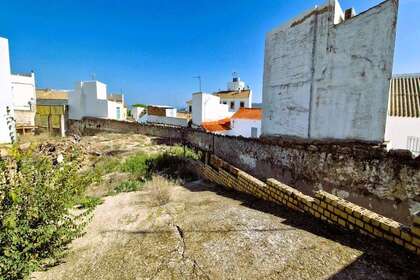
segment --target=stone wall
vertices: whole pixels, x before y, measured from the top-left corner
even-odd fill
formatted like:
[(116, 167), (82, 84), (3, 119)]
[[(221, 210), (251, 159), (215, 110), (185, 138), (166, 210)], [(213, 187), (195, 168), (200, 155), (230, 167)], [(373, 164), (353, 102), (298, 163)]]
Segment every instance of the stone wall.
[(330, 142), (308, 141), (278, 138), (274, 139), (250, 139), (246, 138), (216, 135), (193, 129), (163, 126), (141, 125), (136, 123), (122, 122), (110, 120), (88, 118), (81, 121), (72, 121), (69, 128), (83, 133), (89, 133), (97, 131), (105, 131), (123, 133), (136, 133), (159, 137), (168, 138), (168, 142), (186, 144), (201, 150), (210, 152), (257, 178), (274, 178), (299, 190), (307, 195), (312, 195), (315, 190), (323, 190), (403, 223), (411, 223), (410, 216), (420, 210), (420, 157), (413, 159), (408, 151), (397, 151), (387, 152), (383, 146), (376, 146), (358, 142)]
[(206, 155), (204, 163), (200, 162), (194, 162), (194, 169), (203, 177), (219, 185), (252, 195), (256, 197), (282, 205), (297, 211), (306, 213), (326, 222), (330, 223), (349, 230), (356, 231), (374, 238), (378, 238), (385, 239), (391, 242), (404, 247), (409, 250), (420, 255), (420, 216), (415, 216), (413, 225), (409, 227), (338, 197), (324, 191), (316, 191), (313, 196), (306, 195), (301, 192), (274, 179), (269, 179), (264, 182), (257, 179), (213, 155), (210, 156)]

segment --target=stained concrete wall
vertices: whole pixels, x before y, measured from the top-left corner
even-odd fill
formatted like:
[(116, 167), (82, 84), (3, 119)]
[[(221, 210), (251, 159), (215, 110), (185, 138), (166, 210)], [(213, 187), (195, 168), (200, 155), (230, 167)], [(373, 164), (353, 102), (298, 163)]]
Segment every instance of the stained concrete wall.
[(309, 140), (271, 139), (264, 138), (256, 139), (216, 135), (193, 129), (146, 125), (135, 123), (89, 118), (80, 121), (72, 121), (70, 128), (73, 132), (88, 133), (99, 131), (105, 131), (121, 133), (136, 133), (165, 138), (169, 143), (183, 143), (212, 153), (229, 163), (260, 179), (267, 178), (274, 178), (299, 190), (306, 194), (310, 195), (316, 190), (324, 190), (383, 215), (408, 224), (410, 215), (420, 210), (420, 156), (413, 160), (410, 153), (392, 151), (388, 152), (383, 145), (378, 146), (357, 142), (330, 142)]
[(343, 14), (337, 1), (331, 0), (325, 5), (309, 11), (267, 34), (265, 50), (264, 82), (263, 89), (263, 118), (262, 129), (263, 135), (277, 135), (316, 139), (353, 139), (380, 142), (384, 140), (389, 84), (391, 78), (395, 40), (398, 1), (392, 0), (386, 1), (350, 19), (343, 21)]

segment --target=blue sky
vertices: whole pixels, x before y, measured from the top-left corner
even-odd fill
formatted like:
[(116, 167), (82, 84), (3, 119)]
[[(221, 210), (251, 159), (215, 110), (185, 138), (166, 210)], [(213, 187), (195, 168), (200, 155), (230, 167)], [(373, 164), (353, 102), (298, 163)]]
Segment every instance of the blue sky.
[[(13, 73), (36, 71), (38, 87), (72, 89), (75, 81), (91, 79), (93, 72), (97, 79), (106, 83), (110, 92), (124, 91), (128, 104), (139, 102), (180, 106), (199, 88), (192, 76), (202, 75), (204, 90), (210, 92), (225, 88), (232, 72), (237, 71), (253, 90), (256, 102), (261, 101), (265, 33), (282, 23), (317, 4), (323, 4), (325, 0), (232, 0), (228, 1), (216, 0), (166, 0), (130, 1), (68, 0), (52, 1), (0, 0), (0, 35), (9, 39), (12, 69)], [(420, 31), (419, 24), (420, 0), (400, 0), (400, 7), (394, 68), (395, 73), (420, 72)], [(352, 6), (359, 12), (381, 2), (380, 0), (341, 0), (343, 9)]]

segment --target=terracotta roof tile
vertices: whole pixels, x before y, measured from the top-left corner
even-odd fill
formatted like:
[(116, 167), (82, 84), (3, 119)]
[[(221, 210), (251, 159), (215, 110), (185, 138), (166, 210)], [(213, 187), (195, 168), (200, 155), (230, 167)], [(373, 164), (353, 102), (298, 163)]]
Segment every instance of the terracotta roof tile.
[(223, 131), (230, 130), (230, 118), (226, 118), (221, 120), (208, 122), (203, 122), (201, 126), (207, 131), (210, 132), (219, 132)]
[(262, 109), (260, 108), (240, 108), (232, 117), (232, 119), (242, 119), (257, 120), (261, 120), (262, 118)]

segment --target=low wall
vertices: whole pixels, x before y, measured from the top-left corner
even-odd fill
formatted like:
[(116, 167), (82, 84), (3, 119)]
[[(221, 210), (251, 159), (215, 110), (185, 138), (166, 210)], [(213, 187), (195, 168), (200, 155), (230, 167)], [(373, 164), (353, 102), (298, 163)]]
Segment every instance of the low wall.
[(213, 155), (206, 157), (205, 162), (194, 162), (194, 169), (203, 177), (219, 185), (252, 195), (265, 200), (288, 207), (294, 210), (309, 214), (319, 219), (346, 229), (359, 232), (374, 238), (378, 238), (385, 239), (420, 255), (420, 216), (414, 217), (414, 224), (410, 227), (349, 202), (343, 199), (321, 190), (315, 192), (313, 197), (306, 195), (301, 192), (274, 179), (269, 179), (265, 182), (259, 180)]
[(408, 151), (395, 151), (387, 152), (384, 146), (377, 146), (365, 143), (351, 142), (330, 142), (308, 141), (285, 139), (254, 139), (210, 134), (203, 131), (177, 127), (144, 125), (133, 123), (91, 118), (87, 118), (81, 121), (71, 121), (70, 129), (84, 133), (99, 131), (106, 131), (122, 133), (138, 133), (152, 136), (168, 138), (173, 142), (183, 143), (205, 151), (211, 152), (224, 160), (257, 178), (274, 178), (281, 182), (292, 186), (307, 195), (312, 195), (314, 190), (323, 190), (403, 223), (411, 223), (410, 216), (420, 210), (420, 157), (413, 159)]

